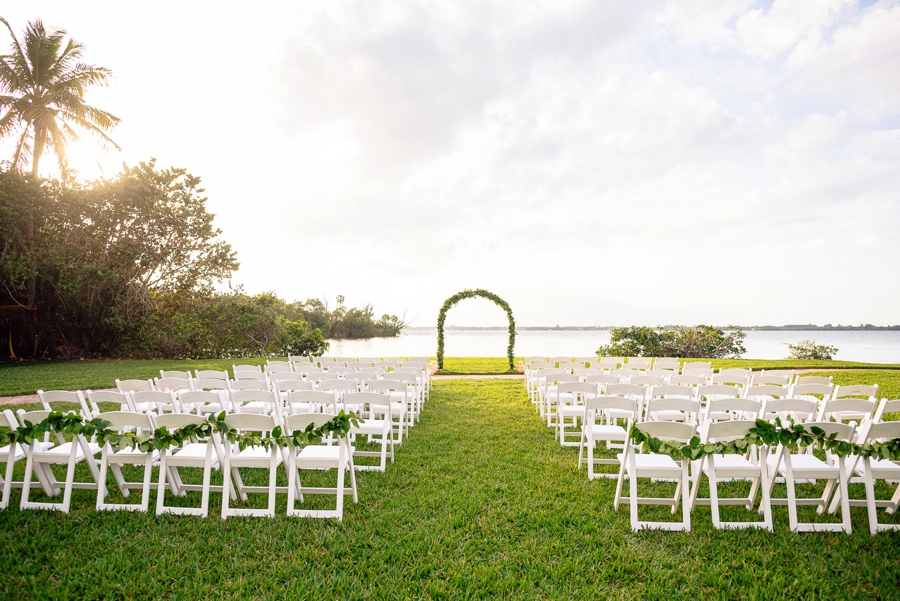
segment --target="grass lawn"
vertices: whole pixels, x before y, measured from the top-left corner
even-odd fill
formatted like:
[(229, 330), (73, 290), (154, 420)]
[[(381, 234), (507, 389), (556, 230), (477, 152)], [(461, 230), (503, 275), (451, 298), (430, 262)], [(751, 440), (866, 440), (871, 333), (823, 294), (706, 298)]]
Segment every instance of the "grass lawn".
[[(721, 598), (897, 598), (900, 593), (900, 532), (869, 536), (864, 508), (852, 509), (854, 534), (790, 534), (785, 507), (774, 508), (776, 532), (713, 530), (708, 507), (694, 509), (692, 533), (630, 532), (627, 508), (612, 512), (614, 480), (590, 481), (576, 467), (576, 449), (561, 448), (533, 410), (520, 381), (500, 380), (437, 381), (424, 415), (386, 473), (359, 473), (360, 503), (346, 507), (343, 523), (284, 518), (284, 497), (279, 497), (277, 518), (207, 518), (94, 512), (95, 492), (74, 491), (72, 515), (18, 510), (19, 491), (13, 491), (12, 508), (0, 512), (0, 599), (49, 598), (155, 598), (275, 599), (540, 598), (568, 599)], [(211, 509), (219, 506), (220, 494), (211, 494)]]

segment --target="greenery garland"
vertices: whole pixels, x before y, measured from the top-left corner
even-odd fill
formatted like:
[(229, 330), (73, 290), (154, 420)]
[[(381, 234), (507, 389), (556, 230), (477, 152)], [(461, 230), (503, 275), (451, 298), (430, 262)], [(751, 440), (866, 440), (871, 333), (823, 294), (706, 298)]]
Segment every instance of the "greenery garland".
[(802, 424), (783, 426), (779, 417), (772, 423), (762, 420), (756, 420), (756, 426), (750, 429), (749, 434), (744, 438), (726, 442), (702, 444), (699, 437), (695, 436), (687, 443), (662, 440), (647, 435), (636, 427), (631, 428), (630, 437), (635, 445), (642, 445), (645, 451), (667, 455), (676, 460), (697, 460), (707, 455), (720, 454), (744, 454), (751, 445), (763, 445), (772, 446), (781, 444), (795, 450), (800, 446), (808, 446), (815, 445), (840, 457), (855, 455), (865, 458), (879, 458), (893, 460), (900, 460), (900, 438), (894, 439), (884, 442), (870, 442), (860, 445), (836, 439), (836, 433), (827, 436), (824, 430), (816, 426), (811, 426), (809, 430)]
[(515, 370), (514, 357), (514, 348), (516, 332), (515, 327), (515, 321), (509, 304), (499, 296), (484, 289), (464, 289), (445, 300), (440, 310), (437, 325), (437, 355), (438, 369), (443, 369), (444, 347), (444, 326), (447, 312), (461, 300), (476, 297), (481, 297), (492, 301), (499, 306), (507, 313), (509, 324), (508, 329), (509, 335), (507, 353), (510, 371)]
[(186, 441), (199, 437), (207, 437), (217, 432), (232, 443), (237, 443), (241, 450), (253, 446), (260, 446), (270, 450), (274, 447), (286, 447), (295, 448), (320, 442), (322, 438), (331, 434), (343, 436), (349, 433), (351, 426), (357, 426), (360, 422), (355, 414), (342, 411), (317, 429), (311, 422), (305, 430), (296, 430), (289, 435), (283, 434), (281, 426), (276, 426), (266, 437), (258, 432), (241, 433), (225, 424), (225, 412), (210, 416), (207, 422), (199, 424), (190, 424), (170, 432), (165, 428), (158, 428), (151, 435), (105, 429), (110, 424), (101, 417), (86, 420), (74, 413), (51, 412), (49, 416), (37, 425), (26, 420), (24, 424), (16, 429), (0, 433), (0, 446), (16, 443), (30, 445), (34, 440), (42, 438), (45, 433), (54, 432), (73, 435), (81, 434), (89, 439), (95, 436), (100, 445), (108, 443), (115, 449), (134, 448), (142, 452), (167, 449), (180, 446)]

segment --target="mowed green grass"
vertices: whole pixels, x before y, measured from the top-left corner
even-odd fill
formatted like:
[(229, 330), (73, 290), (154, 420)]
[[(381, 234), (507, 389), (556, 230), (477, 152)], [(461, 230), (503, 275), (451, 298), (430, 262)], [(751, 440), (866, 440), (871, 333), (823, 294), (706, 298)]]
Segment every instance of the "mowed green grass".
[[(18, 510), (19, 491), (13, 491), (12, 508), (0, 513), (0, 599), (48, 598), (381, 599), (439, 598), (632, 599), (659, 598), (698, 599), (897, 598), (900, 579), (900, 533), (869, 536), (864, 508), (852, 509), (854, 534), (790, 534), (785, 507), (775, 508), (775, 532), (713, 530), (708, 507), (694, 509), (692, 533), (631, 532), (626, 505), (613, 513), (614, 480), (589, 481), (576, 467), (576, 449), (560, 447), (527, 400), (521, 381), (497, 380), (437, 381), (421, 421), (385, 473), (360, 473), (360, 504), (348, 504), (342, 523), (284, 517), (284, 496), (279, 496), (277, 518), (217, 518), (220, 494), (211, 494), (211, 518), (94, 512), (95, 492), (75, 490), (73, 514)], [(743, 519), (743, 508), (729, 508), (729, 519)], [(648, 508), (649, 512), (665, 519), (665, 508)], [(196, 502), (199, 492), (182, 502)]]

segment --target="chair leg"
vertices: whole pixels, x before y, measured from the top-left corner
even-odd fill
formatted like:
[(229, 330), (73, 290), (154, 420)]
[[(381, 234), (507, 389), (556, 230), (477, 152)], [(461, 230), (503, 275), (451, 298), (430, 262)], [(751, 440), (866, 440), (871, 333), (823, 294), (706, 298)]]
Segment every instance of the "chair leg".
[[(64, 513), (68, 513), (70, 508), (72, 492), (74, 481), (74, 476), (77, 452), (78, 448), (78, 444), (72, 444), (72, 448), (67, 469), (65, 487), (63, 501), (61, 509)], [(99, 479), (99, 473), (96, 478)]]
[(690, 516), (691, 509), (688, 497), (689, 471), (689, 461), (685, 458), (682, 462), (682, 478), (679, 484), (681, 491), (682, 517), (685, 532), (690, 532), (691, 529)]
[[(762, 499), (761, 503), (763, 511), (765, 528), (770, 532), (774, 532), (771, 504), (771, 490), (763, 484), (762, 489)], [(767, 482), (768, 476), (767, 451), (763, 448), (760, 452), (760, 477), (754, 483), (754, 487), (761, 483)], [(751, 488), (751, 499), (755, 499), (755, 492)]]
[[(798, 532), (798, 523), (796, 497), (791, 458), (790, 453), (787, 452), (782, 454), (785, 464), (785, 481), (787, 488), (787, 500), (789, 515), (789, 527), (792, 532)], [(773, 471), (777, 473), (777, 466)]]
[(632, 453), (628, 460), (631, 471), (629, 479), (630, 491), (630, 518), (632, 530), (637, 532), (639, 523), (638, 514), (638, 504), (637, 500), (638, 492), (638, 481), (636, 465), (636, 461)]
[(108, 493), (106, 482), (108, 467), (108, 453), (106, 448), (104, 448), (101, 457), (100, 469), (96, 502), (96, 510), (99, 511), (103, 509), (105, 505), (105, 500)]
[(342, 522), (343, 508), (344, 486), (344, 480), (346, 465), (346, 451), (344, 446), (342, 443), (339, 448), (339, 456), (337, 477), (336, 498), (336, 512), (338, 521)]
[(842, 523), (844, 532), (850, 534), (852, 530), (851, 521), (849, 501), (848, 484), (849, 478), (845, 476), (845, 458), (839, 457), (838, 462), (839, 466), (838, 485), (842, 500), (841, 501)]
[(614, 497), (614, 512), (617, 512), (621, 501), (624, 478), (626, 466), (631, 448), (630, 445), (626, 444), (626, 448), (622, 457)]
[[(229, 512), (229, 500), (230, 496), (229, 492), (232, 487), (232, 483), (230, 475), (232, 470), (231, 466), (230, 457), (231, 453), (230, 448), (226, 448), (224, 455), (222, 467), (223, 479), (223, 483), (221, 509), (221, 519), (227, 519)], [(205, 480), (206, 473), (204, 473), (204, 481), (203, 494), (206, 494), (208, 490)], [(238, 471), (235, 467), (234, 471)]]
[(7, 463), (3, 485), (2, 496), (0, 496), (0, 510), (5, 509), (8, 505), (10, 500), (13, 474), (14, 469), (16, 452), (18, 448), (18, 444), (12, 443), (10, 447), (9, 455), (7, 459)]
[[(210, 490), (211, 466), (212, 444), (207, 444), (207, 452), (204, 464), (204, 471), (202, 491), (201, 513), (201, 517), (206, 518), (208, 515), (208, 509)], [(227, 479), (227, 471), (223, 470), (223, 476)], [(223, 490), (223, 497), (225, 494)]]
[(147, 453), (144, 465), (144, 477), (142, 485), (142, 494), (141, 511), (145, 513), (148, 512), (150, 491), (151, 487), (152, 471), (152, 464), (153, 458), (152, 454)]

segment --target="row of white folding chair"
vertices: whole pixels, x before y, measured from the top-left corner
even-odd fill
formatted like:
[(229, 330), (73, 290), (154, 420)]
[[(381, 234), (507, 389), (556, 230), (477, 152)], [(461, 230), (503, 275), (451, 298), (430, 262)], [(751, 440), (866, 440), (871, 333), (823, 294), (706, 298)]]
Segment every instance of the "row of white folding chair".
[[(871, 533), (899, 529), (900, 525), (878, 523), (877, 509), (884, 507), (889, 512), (895, 511), (900, 500), (900, 486), (891, 500), (876, 499), (874, 488), (875, 480), (896, 480), (900, 475), (900, 467), (896, 463), (867, 459), (863, 461), (866, 478), (865, 499), (849, 500), (847, 471), (844, 458), (839, 457), (823, 460), (810, 453), (794, 453), (780, 445), (771, 450), (764, 446), (745, 454), (706, 455), (701, 461), (675, 460), (666, 454), (639, 453), (629, 439), (622, 454), (614, 502), (614, 509), (627, 502), (630, 506), (631, 522), (633, 530), (645, 529), (690, 530), (690, 518), (693, 507), (700, 504), (710, 504), (714, 528), (761, 528), (773, 531), (771, 504), (788, 505), (790, 531), (796, 532), (817, 531), (851, 532), (850, 504), (867, 507)], [(699, 433), (701, 445), (744, 438), (755, 425), (753, 420), (710, 422)], [(695, 425), (672, 422), (644, 422), (636, 424), (638, 429), (653, 437), (687, 444), (696, 432)], [(799, 522), (798, 505), (815, 505), (822, 514), (834, 490), (834, 503), (840, 505), (841, 523)], [(674, 522), (649, 522), (638, 519), (639, 504), (670, 505), (674, 514), (681, 503), (682, 520)], [(638, 478), (676, 481), (674, 498), (647, 498), (638, 496)], [(721, 521), (719, 505), (742, 505), (751, 512), (761, 491), (759, 511), (764, 519), (732, 522)], [(853, 437), (854, 425), (831, 422), (806, 422), (806, 428), (817, 427), (839, 440), (850, 441)], [(720, 482), (742, 480), (751, 482), (750, 495), (734, 498), (721, 498), (717, 488)], [(875, 424), (866, 437), (868, 441), (889, 440), (900, 436), (900, 422)], [(822, 496), (797, 498), (796, 483), (809, 480), (825, 480)], [(776, 473), (784, 477), (787, 495), (783, 498), (771, 497)], [(710, 498), (699, 498), (698, 493), (700, 481), (704, 474), (709, 482)], [(630, 488), (627, 501), (622, 498), (623, 483), (627, 476)]]
[[(170, 451), (141, 451), (135, 448), (115, 450), (107, 443), (102, 449), (91, 447), (80, 433), (72, 442), (35, 441), (30, 445), (11, 445), (0, 450), (0, 460), (7, 463), (0, 509), (8, 505), (11, 487), (22, 487), (21, 508), (52, 509), (69, 512), (73, 488), (97, 490), (96, 510), (148, 510), (151, 475), (151, 468), (158, 463), (159, 471), (156, 512), (207, 516), (209, 491), (223, 491), (222, 518), (232, 515), (274, 515), (275, 468), (283, 462), (282, 452), (287, 452), (289, 464), (288, 485), (278, 492), (288, 492), (288, 515), (316, 517), (342, 517), (343, 495), (350, 494), (358, 501), (353, 465), (353, 452), (346, 437), (341, 437), (335, 445), (308, 445), (295, 454), (286, 449), (249, 447), (242, 450), (215, 434), (204, 441), (194, 440)], [(161, 427), (171, 430), (206, 421), (202, 417), (188, 414), (161, 415), (115, 411), (102, 414), (110, 429), (151, 431)], [(297, 469), (321, 469), (338, 468), (338, 483), (336, 489), (309, 489), (298, 485)], [(297, 510), (293, 499), (296, 491), (302, 500), (303, 493), (328, 493), (337, 495), (337, 508), (332, 511)], [(274, 416), (239, 414), (225, 416), (225, 421), (231, 428), (270, 431), (277, 425)], [(118, 486), (126, 499), (132, 489), (140, 489), (143, 495), (139, 504), (106, 502), (108, 492), (106, 479), (109, 468), (113, 471)], [(324, 414), (299, 414), (288, 416), (283, 426), (285, 431), (305, 430), (308, 425), (321, 426), (334, 416)], [(165, 506), (166, 479), (174, 495), (183, 497), (190, 489), (203, 491), (200, 508)], [(269, 487), (254, 487), (243, 485), (238, 467), (268, 467), (270, 474)], [(229, 501), (256, 492), (269, 492), (269, 504), (266, 510), (229, 508)], [(15, 428), (20, 422), (44, 419), (49, 411), (19, 411), (19, 421), (8, 410), (0, 414), (0, 425)], [(53, 497), (64, 491), (62, 503), (30, 501), (33, 472), (48, 496)], [(184, 485), (178, 467), (196, 467), (204, 469), (203, 485)], [(126, 482), (120, 467), (127, 464), (144, 465), (143, 482)], [(74, 476), (75, 465), (85, 461), (91, 469), (92, 482), (75, 482)], [(17, 484), (12, 481), (13, 465), (26, 458), (25, 478)], [(49, 466), (55, 463), (67, 464), (66, 482), (58, 482)], [(225, 486), (210, 486), (210, 471), (220, 466)], [(344, 472), (350, 469), (351, 489), (343, 488)], [(99, 462), (94, 457), (99, 451), (101, 455)]]
[[(815, 398), (774, 398), (761, 395), (757, 397), (741, 398), (724, 386), (706, 386), (699, 397), (690, 397), (687, 389), (676, 387), (657, 387), (647, 390), (631, 384), (609, 384), (601, 396), (590, 383), (563, 382), (559, 384), (558, 394), (569, 395), (570, 402), (560, 401), (556, 410), (549, 413), (555, 420), (547, 423), (556, 430), (556, 437), (563, 446), (577, 446), (566, 440), (568, 434), (579, 436), (579, 466), (586, 461), (589, 466), (589, 478), (593, 478), (593, 448), (602, 441), (609, 449), (620, 448), (631, 423), (638, 421), (677, 421), (697, 425), (711, 422), (781, 418), (796, 421), (837, 421), (853, 419), (871, 421), (876, 408), (874, 399), (855, 398), (851, 397), (821, 401)], [(602, 460), (595, 463), (616, 463), (615, 460)], [(627, 422), (626, 428), (621, 426), (620, 422)], [(566, 430), (569, 424), (576, 430)], [(582, 426), (578, 430), (579, 418)]]

